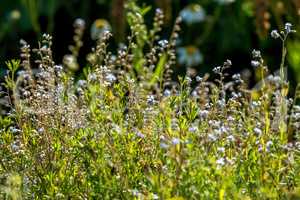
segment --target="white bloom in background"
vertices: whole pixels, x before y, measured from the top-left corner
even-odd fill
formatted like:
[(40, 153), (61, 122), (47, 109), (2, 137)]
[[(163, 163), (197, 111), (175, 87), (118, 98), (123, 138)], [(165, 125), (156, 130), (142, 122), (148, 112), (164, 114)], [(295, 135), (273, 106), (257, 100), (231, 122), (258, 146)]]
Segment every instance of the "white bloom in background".
[(79, 65), (78, 65), (76, 57), (73, 56), (75, 55), (67, 54), (69, 55), (65, 55), (63, 59), (63, 61), (64, 65), (68, 67), (69, 69), (73, 70), (77, 70), (79, 67)]
[(177, 48), (178, 62), (182, 65), (186, 65), (187, 67), (191, 67), (196, 66), (203, 62), (203, 55), (202, 55), (197, 47), (192, 45), (188, 45), (190, 46), (181, 47)]
[(105, 32), (110, 31), (111, 31), (111, 26), (107, 20), (103, 19), (96, 19), (92, 25), (91, 28), (91, 38), (94, 40), (96, 40), (102, 37)]
[(198, 23), (204, 21), (206, 16), (205, 10), (200, 6), (202, 5), (196, 4), (190, 4), (182, 10), (181, 9), (180, 15), (183, 21), (187, 23), (188, 24)]
[(224, 5), (233, 3), (234, 2), (236, 1), (234, 0), (214, 0), (220, 4)]
[(84, 28), (85, 26), (85, 21), (83, 19), (79, 18), (78, 18), (74, 21), (74, 25), (75, 27)]

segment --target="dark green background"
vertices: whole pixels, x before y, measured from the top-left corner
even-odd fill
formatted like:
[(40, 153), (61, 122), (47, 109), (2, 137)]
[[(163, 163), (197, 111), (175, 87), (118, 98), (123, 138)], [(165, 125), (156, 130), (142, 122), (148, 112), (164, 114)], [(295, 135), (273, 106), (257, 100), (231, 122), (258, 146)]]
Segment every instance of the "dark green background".
[[(162, 37), (166, 38), (172, 27), (175, 17), (179, 15), (181, 10), (192, 3), (196, 3), (202, 6), (206, 13), (206, 21), (191, 25), (182, 24), (182, 31), (180, 36), (181, 46), (194, 45), (198, 47), (204, 58), (204, 62), (194, 68), (201, 74), (207, 72), (227, 59), (231, 59), (233, 63), (233, 71), (240, 72), (247, 69), (253, 72), (250, 62), (252, 49), (258, 49), (263, 52), (263, 56), (272, 72), (279, 68), (280, 60), (280, 42), (271, 38), (269, 34), (272, 29), (282, 29), (286, 21), (291, 22), (299, 32), (289, 40), (288, 47), (289, 77), (293, 84), (300, 79), (300, 35), (299, 24), (300, 4), (299, 0), (288, 0), (284, 1), (272, 0), (237, 0), (233, 3), (226, 5), (220, 5), (216, 0), (143, 0), (137, 0), (138, 4), (142, 6), (152, 6), (151, 10), (146, 16), (146, 22), (151, 26), (155, 8), (160, 6), (167, 16)], [(82, 50), (80, 63), (84, 66), (85, 62), (85, 55), (93, 45), (89, 32), (91, 24), (97, 19), (102, 18), (107, 19), (113, 27), (114, 39), (112, 47), (123, 41), (128, 31), (124, 11), (121, 6), (126, 0), (20, 0), (1, 0), (0, 5), (0, 54), (1, 74), (4, 75), (4, 61), (14, 58), (18, 58), (19, 52), (19, 40), (22, 38), (29, 42), (33, 47), (37, 46), (37, 42), (43, 32), (47, 32), (53, 35), (54, 41), (54, 58), (56, 62), (60, 63), (64, 54), (68, 53), (68, 45), (72, 43), (73, 28), (72, 23), (78, 16), (86, 21), (87, 29), (84, 38), (85, 45)], [(183, 73), (187, 67), (178, 65), (175, 70), (178, 73)], [(20, 18), (14, 19), (11, 14), (15, 11), (20, 12)]]

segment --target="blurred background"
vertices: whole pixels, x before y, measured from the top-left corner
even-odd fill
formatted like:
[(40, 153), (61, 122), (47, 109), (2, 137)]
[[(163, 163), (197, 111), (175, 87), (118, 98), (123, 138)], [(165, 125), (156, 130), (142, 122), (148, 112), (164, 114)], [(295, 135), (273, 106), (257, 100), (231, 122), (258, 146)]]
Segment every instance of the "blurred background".
[[(183, 19), (182, 28), (177, 48), (178, 62), (175, 71), (178, 75), (184, 73), (188, 70), (201, 74), (211, 71), (214, 66), (221, 65), (227, 58), (233, 61), (233, 72), (239, 72), (245, 77), (252, 77), (255, 72), (251, 66), (251, 53), (253, 49), (261, 50), (266, 63), (271, 70), (275, 70), (279, 68), (281, 57), (281, 41), (270, 38), (270, 32), (274, 29), (283, 29), (285, 22), (290, 22), (298, 32), (291, 37), (288, 42), (288, 52), (289, 78), (293, 86), (300, 81), (300, 0), (137, 0), (138, 6), (147, 7), (151, 10), (145, 16), (145, 20), (151, 29), (155, 8), (161, 8), (165, 14), (165, 23), (162, 37), (167, 39), (176, 17), (180, 15)], [(37, 47), (37, 42), (43, 32), (50, 33), (53, 37), (54, 60), (61, 64), (63, 56), (69, 52), (68, 47), (73, 41), (73, 23), (76, 18), (81, 18), (85, 20), (87, 29), (84, 35), (84, 46), (80, 53), (82, 58), (81, 65), (85, 64), (85, 56), (94, 44), (93, 33), (102, 28), (109, 28), (114, 32), (113, 47), (121, 43), (126, 43), (126, 36), (129, 32), (124, 6), (127, 0), (0, 0), (0, 76), (3, 77), (5, 70), (5, 61), (14, 58), (19, 58), (19, 39), (24, 39), (33, 47)]]

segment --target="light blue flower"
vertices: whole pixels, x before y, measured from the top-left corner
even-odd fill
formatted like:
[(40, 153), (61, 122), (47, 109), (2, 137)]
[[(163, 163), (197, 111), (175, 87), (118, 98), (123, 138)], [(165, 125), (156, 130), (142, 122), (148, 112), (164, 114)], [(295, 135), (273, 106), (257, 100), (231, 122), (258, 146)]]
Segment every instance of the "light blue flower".
[(184, 65), (188, 66), (186, 67), (191, 67), (196, 66), (203, 62), (203, 57), (198, 48), (194, 46), (190, 45), (190, 46), (181, 47), (177, 48), (178, 60), (179, 64)]
[(204, 21), (206, 16), (205, 10), (198, 4), (190, 4), (182, 10), (181, 9), (180, 15), (182, 19), (182, 20), (188, 24), (198, 23)]
[(96, 19), (92, 25), (91, 28), (91, 38), (94, 40), (96, 40), (103, 36), (104, 33), (108, 31), (111, 31), (111, 27), (108, 21), (104, 19)]
[(235, 2), (235, 0), (214, 0), (220, 4), (224, 5), (229, 4)]
[(180, 143), (180, 139), (178, 138), (172, 138), (172, 144), (175, 145), (179, 144)]

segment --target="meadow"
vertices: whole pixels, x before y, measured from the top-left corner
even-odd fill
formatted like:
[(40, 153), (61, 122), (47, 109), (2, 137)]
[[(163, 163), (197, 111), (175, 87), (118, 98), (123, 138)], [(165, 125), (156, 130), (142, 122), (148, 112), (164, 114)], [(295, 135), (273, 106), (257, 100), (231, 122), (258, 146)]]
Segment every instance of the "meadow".
[(264, 199), (300, 199), (300, 88), (298, 84), (291, 95), (289, 82), (285, 71), (287, 51), (286, 43), (295, 32), (292, 24), (286, 22), (282, 30), (272, 30), (268, 36), (276, 42), (280, 42), (282, 49), (281, 63), (278, 63), (278, 74), (272, 74), (264, 60), (262, 51), (248, 49), (252, 57), (251, 65), (259, 74), (258, 87), (253, 89), (242, 79), (240, 74), (228, 74), (235, 61), (227, 60), (214, 68), (211, 73), (201, 76), (191, 72), (174, 78), (173, 67), (177, 61), (176, 45), (180, 34), (182, 23), (182, 15), (175, 20), (172, 31), (167, 39), (161, 37), (165, 17), (162, 10), (156, 9), (151, 28), (145, 24), (144, 18), (147, 8), (141, 8), (132, 1), (127, 4), (127, 18), (131, 33), (127, 38), (126, 43), (110, 51), (110, 42), (114, 36), (109, 30), (103, 29), (95, 34), (96, 41), (93, 48), (86, 56), (87, 64), (79, 76), (73, 70), (79, 68), (80, 50), (84, 43), (82, 39), (86, 26), (85, 21), (79, 18), (74, 21), (74, 36), (67, 55), (63, 57), (62, 63), (55, 63), (53, 57), (53, 37), (44, 33), (37, 45), (29, 44), (24, 40), (20, 41), (20, 58), (6, 61), (8, 70), (1, 86), (2, 107), (0, 119), (0, 199), (164, 199), (173, 200), (196, 199), (241, 199), (245, 200)]

